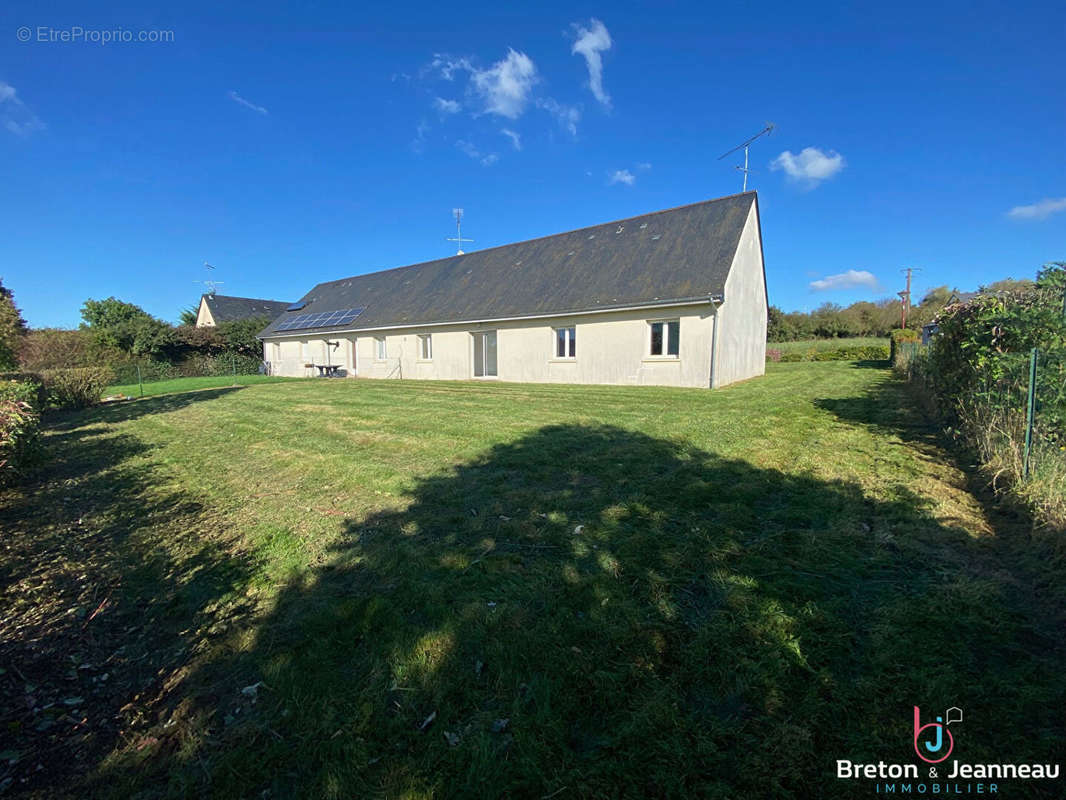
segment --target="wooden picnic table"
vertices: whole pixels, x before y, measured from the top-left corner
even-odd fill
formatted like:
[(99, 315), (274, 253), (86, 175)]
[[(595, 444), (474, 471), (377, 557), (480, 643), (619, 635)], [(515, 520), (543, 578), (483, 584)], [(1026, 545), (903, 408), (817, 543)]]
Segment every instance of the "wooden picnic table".
[(340, 365), (315, 365), (318, 370), (319, 377), (335, 377), (340, 369)]

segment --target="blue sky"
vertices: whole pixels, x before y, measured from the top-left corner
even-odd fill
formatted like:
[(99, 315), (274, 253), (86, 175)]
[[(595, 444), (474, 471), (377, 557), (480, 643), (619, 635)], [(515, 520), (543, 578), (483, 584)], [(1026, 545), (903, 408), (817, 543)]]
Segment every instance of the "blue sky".
[[(0, 270), (32, 326), (75, 325), (84, 299), (117, 295), (169, 320), (197, 300), (209, 260), (225, 294), (295, 300), (317, 282), (449, 255), (453, 206), (463, 206), (471, 250), (737, 192), (742, 178), (720, 154), (773, 120), (778, 128), (752, 148), (752, 186), (760, 192), (770, 302), (791, 310), (885, 296), (901, 289), (901, 267), (920, 267), (914, 291), (945, 283), (967, 289), (1005, 276), (1030, 277), (1044, 261), (1066, 259), (1066, 65), (1061, 54), (1066, 8), (1062, 3), (748, 4), (439, 4), (173, 4), (154, 10), (141, 3), (14, 3), (0, 10)], [(106, 35), (137, 38), (142, 30), (167, 41), (99, 41)]]

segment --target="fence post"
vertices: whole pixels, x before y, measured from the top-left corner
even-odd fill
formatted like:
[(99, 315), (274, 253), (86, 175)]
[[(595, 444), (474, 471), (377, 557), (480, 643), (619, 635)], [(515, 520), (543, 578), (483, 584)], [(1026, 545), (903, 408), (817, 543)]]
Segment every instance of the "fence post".
[(1023, 469), (1023, 479), (1029, 479), (1030, 461), (1034, 420), (1038, 349), (1033, 347), (1030, 358), (1029, 383), (1027, 405), (1027, 413)]
[(139, 396), (143, 398), (144, 394), (143, 389), (142, 373), (140, 364), (138, 364), (137, 367), (138, 382), (139, 388)]
[(233, 378), (233, 385), (236, 386), (237, 384), (237, 378), (235, 364), (235, 355), (231, 353), (231, 367)]

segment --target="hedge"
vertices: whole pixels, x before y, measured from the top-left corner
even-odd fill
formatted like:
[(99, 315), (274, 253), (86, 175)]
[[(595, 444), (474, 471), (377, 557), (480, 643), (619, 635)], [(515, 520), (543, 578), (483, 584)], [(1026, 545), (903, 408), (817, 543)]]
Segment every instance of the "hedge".
[(854, 361), (887, 361), (889, 357), (889, 347), (884, 345), (868, 345), (864, 346), (839, 347), (832, 349), (824, 349), (820, 350), (812, 348), (804, 352), (791, 352), (783, 353), (778, 349), (767, 349), (767, 356), (769, 360), (789, 363), (794, 362)]

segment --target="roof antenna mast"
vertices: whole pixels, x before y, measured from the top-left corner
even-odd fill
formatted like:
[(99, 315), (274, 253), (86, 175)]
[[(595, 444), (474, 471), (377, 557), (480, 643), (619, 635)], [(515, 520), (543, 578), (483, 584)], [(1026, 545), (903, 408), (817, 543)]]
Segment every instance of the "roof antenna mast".
[(201, 281), (193, 281), (196, 283), (201, 283), (208, 287), (208, 294), (212, 296), (216, 295), (217, 286), (223, 284), (224, 282), (214, 280), (212, 277), (216, 268), (205, 261), (204, 266), (208, 273), (208, 279)]
[(457, 237), (450, 237), (446, 240), (449, 241), (456, 242), (458, 246), (457, 255), (463, 255), (464, 253), (462, 246), (464, 242), (472, 242), (475, 240), (469, 239), (464, 239), (461, 235), (461, 221), (464, 211), (462, 208), (453, 208), (453, 214), (455, 218), (457, 227)]
[(767, 122), (763, 130), (725, 153), (716, 160), (720, 160), (742, 148), (744, 152), (744, 167), (738, 166), (734, 167), (743, 173), (743, 187), (742, 191), (747, 192), (748, 175), (751, 170), (749, 168), (749, 149), (751, 145), (755, 140), (764, 135), (768, 135), (775, 129), (775, 124), (771, 122)]

